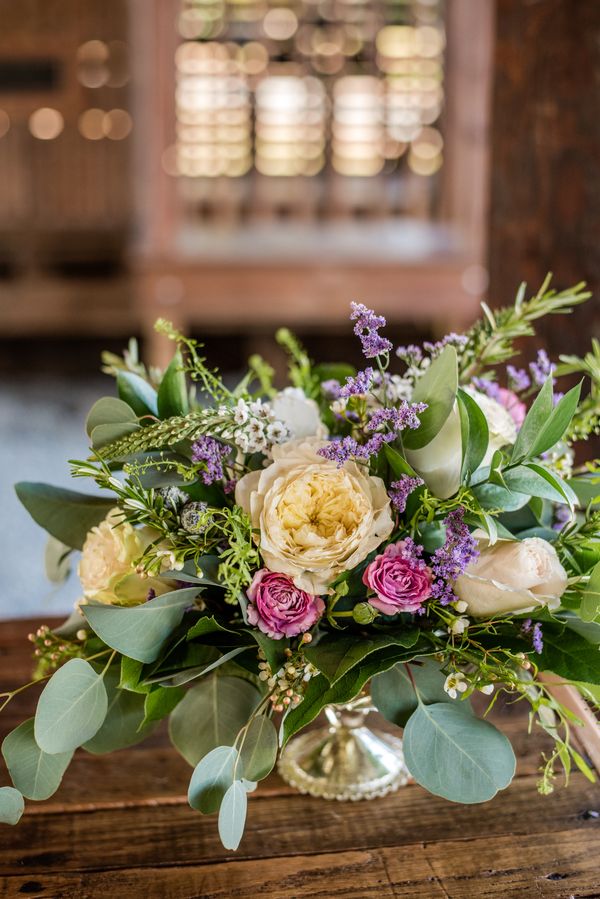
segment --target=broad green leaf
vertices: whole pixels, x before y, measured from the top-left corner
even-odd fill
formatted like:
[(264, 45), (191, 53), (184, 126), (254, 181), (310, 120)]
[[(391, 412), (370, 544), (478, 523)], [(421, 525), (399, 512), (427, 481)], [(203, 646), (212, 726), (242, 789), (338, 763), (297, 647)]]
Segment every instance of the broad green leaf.
[(489, 431), (486, 418), (480, 407), (470, 394), (459, 388), (457, 394), (458, 405), (461, 422), (463, 457), (461, 476), (461, 480), (471, 476), (481, 464), (488, 449), (489, 437)]
[(134, 659), (131, 659), (126, 656), (122, 656), (121, 661), (121, 669), (119, 686), (123, 689), (129, 690), (138, 693), (148, 693), (151, 687), (141, 682), (144, 670), (144, 664)]
[(12, 825), (16, 825), (22, 816), (24, 809), (24, 802), (22, 794), (16, 789), (8, 786), (0, 787), (0, 823)]
[(585, 587), (579, 613), (582, 619), (587, 622), (593, 621), (600, 614), (600, 561), (592, 571), (588, 582)]
[(186, 381), (181, 352), (178, 349), (163, 376), (158, 390), (157, 401), (158, 414), (161, 419), (165, 419), (174, 416), (186, 415), (189, 409)]
[(247, 792), (241, 781), (237, 780), (229, 787), (223, 798), (219, 812), (218, 825), (220, 839), (225, 849), (237, 850), (241, 841), (244, 832), (247, 810)]
[(306, 649), (305, 654), (309, 661), (333, 684), (370, 654), (389, 647), (397, 646), (409, 649), (416, 644), (419, 636), (419, 631), (416, 627), (398, 634), (377, 634), (369, 638), (358, 634), (352, 635), (333, 635), (324, 637), (319, 643)]
[(49, 536), (45, 546), (44, 563), (46, 576), (53, 584), (61, 584), (67, 579), (71, 571), (71, 565), (70, 556), (72, 549), (52, 536)]
[(87, 435), (91, 437), (94, 428), (102, 425), (125, 424), (137, 424), (137, 416), (133, 409), (126, 403), (119, 399), (112, 397), (103, 397), (94, 403), (87, 417), (85, 426)]
[(69, 547), (76, 549), (82, 549), (88, 532), (102, 521), (111, 509), (115, 507), (115, 500), (106, 499), (83, 494), (42, 483), (28, 482), (21, 482), (15, 485), (15, 490), (19, 499), (36, 523), (46, 530), (49, 534)]
[(156, 392), (152, 386), (140, 376), (131, 372), (120, 371), (117, 375), (117, 384), (120, 398), (130, 406), (138, 416), (146, 416), (148, 415), (157, 416), (158, 412)]
[[(408, 719), (418, 706), (419, 700), (427, 705), (440, 702), (455, 702), (459, 700), (452, 700), (444, 690), (445, 677), (441, 672), (439, 664), (431, 659), (415, 659), (413, 663), (397, 664), (387, 671), (373, 677), (370, 688), (372, 701), (380, 713), (389, 721), (399, 726), (404, 727)], [(418, 693), (418, 700), (415, 686)]]
[(197, 678), (202, 677), (246, 651), (247, 647), (243, 646), (241, 647), (236, 647), (213, 661), (205, 665), (191, 667), (175, 673), (167, 675), (163, 674), (146, 679), (146, 683), (150, 684), (154, 683), (158, 683), (167, 688), (177, 688)]
[(245, 641), (246, 638), (244, 634), (226, 627), (221, 624), (212, 616), (206, 615), (198, 619), (198, 621), (187, 630), (186, 638), (188, 641), (202, 637), (208, 634), (220, 633), (234, 636)]
[(142, 741), (150, 734), (152, 727), (148, 726), (143, 727), (145, 694), (119, 689), (119, 667), (112, 667), (105, 675), (104, 679), (108, 700), (107, 714), (101, 727), (94, 736), (83, 744), (84, 749), (93, 754), (102, 754), (126, 748)]
[(144, 724), (161, 720), (169, 715), (186, 695), (186, 691), (182, 688), (166, 688), (158, 686), (154, 688), (145, 696), (144, 713)]
[(591, 477), (586, 476), (569, 479), (567, 482), (576, 495), (580, 506), (584, 508), (591, 504), (597, 503), (600, 499), (600, 480), (597, 476)]
[(194, 766), (213, 749), (220, 746), (233, 744), (241, 728), (245, 726), (261, 698), (259, 691), (251, 684), (241, 678), (212, 675), (188, 691), (186, 695), (171, 714), (169, 722), (169, 732), (172, 743), (189, 764)]
[(388, 444), (384, 444), (384, 454), (390, 468), (392, 475), (399, 480), (402, 476), (417, 477), (416, 472), (400, 453)]
[(273, 673), (276, 673), (284, 665), (287, 660), (285, 651), (289, 646), (289, 639), (285, 638), (275, 640), (269, 637), (261, 631), (252, 629), (249, 633), (256, 642), (262, 651)]
[(423, 654), (423, 647), (415, 651), (396, 647), (388, 648), (372, 654), (351, 669), (334, 684), (330, 685), (324, 675), (320, 674), (312, 678), (309, 682), (302, 701), (296, 708), (289, 710), (283, 719), (280, 740), (282, 746), (298, 731), (315, 719), (326, 705), (333, 703), (345, 703), (356, 697), (371, 677), (389, 668), (397, 662), (408, 661)]
[(511, 490), (519, 493), (546, 499), (562, 504), (571, 502), (571, 495), (565, 488), (566, 486), (562, 480), (541, 466), (530, 462), (505, 471), (504, 475), (507, 487)]
[(514, 776), (516, 763), (514, 753), (508, 739), (491, 724), (468, 713), (457, 704), (442, 703), (420, 704), (408, 721), (404, 730), (403, 741), (404, 757), (410, 772), (417, 782), (430, 792), (455, 802), (470, 804), (488, 801), (501, 789), (506, 788)]
[(411, 398), (412, 403), (423, 402), (429, 407), (419, 415), (420, 423), (419, 429), (403, 431), (403, 443), (409, 449), (419, 449), (430, 443), (439, 432), (453, 409), (458, 387), (458, 367), (456, 349), (448, 344), (416, 383)]
[(165, 640), (180, 623), (186, 608), (192, 604), (199, 591), (197, 587), (181, 589), (164, 594), (140, 605), (128, 608), (88, 603), (81, 607), (84, 614), (94, 631), (106, 644), (124, 655), (141, 662), (147, 663), (155, 661)]
[(484, 509), (502, 509), (506, 512), (510, 512), (518, 510), (522, 508), (528, 504), (530, 500), (530, 495), (526, 493), (519, 493), (491, 483), (484, 483), (473, 488), (474, 494)]
[(73, 756), (73, 751), (55, 754), (49, 754), (42, 751), (36, 743), (34, 735), (34, 719), (31, 718), (20, 725), (5, 738), (2, 744), (2, 753), (14, 785), (25, 797), (34, 800), (45, 800), (55, 793), (61, 782), (63, 775)]
[(581, 636), (588, 642), (596, 645), (600, 645), (600, 623), (583, 621), (579, 616), (571, 612), (563, 612), (559, 613), (560, 619), (565, 623), (568, 628)]
[(520, 429), (513, 449), (511, 459), (514, 463), (530, 456), (540, 434), (552, 416), (553, 410), (553, 386), (551, 375), (545, 382), (532, 405)]
[(107, 713), (108, 699), (102, 676), (97, 673), (87, 661), (78, 658), (70, 660), (56, 671), (46, 685), (39, 698), (35, 718), (34, 733), (36, 742), (43, 751), (52, 754), (69, 752), (82, 745), (92, 738), (101, 727)]
[(564, 435), (570, 424), (578, 405), (582, 386), (581, 382), (566, 393), (557, 404), (535, 439), (529, 453), (531, 457), (539, 456), (556, 445)]
[(258, 715), (251, 721), (240, 745), (240, 768), (239, 775), (243, 774), (244, 778), (250, 781), (260, 781), (270, 773), (274, 766), (277, 758), (278, 744), (277, 732), (271, 720), (264, 715)]
[(211, 814), (218, 810), (225, 794), (234, 781), (234, 770), (238, 757), (238, 751), (232, 746), (218, 746), (212, 750), (199, 761), (193, 772), (188, 791), (188, 802), (192, 808), (205, 814)]
[(547, 670), (566, 679), (595, 684), (600, 684), (600, 649), (598, 645), (590, 642), (584, 637), (570, 628), (566, 630), (554, 627), (547, 623), (543, 626), (543, 650), (541, 654), (535, 656), (536, 663), (542, 671)]

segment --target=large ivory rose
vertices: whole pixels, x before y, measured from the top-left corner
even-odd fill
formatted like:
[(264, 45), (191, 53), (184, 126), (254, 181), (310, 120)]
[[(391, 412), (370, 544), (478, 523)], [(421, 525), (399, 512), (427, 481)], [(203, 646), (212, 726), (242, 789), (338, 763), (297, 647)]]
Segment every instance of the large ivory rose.
[(337, 574), (355, 567), (390, 534), (393, 528), (389, 501), (383, 481), (364, 473), (355, 462), (347, 462), (340, 468), (333, 462), (318, 456), (316, 450), (324, 443), (318, 439), (291, 441), (273, 448), (273, 462), (264, 470), (249, 473), (240, 480), (236, 488), (236, 502), (250, 515), (253, 527), (260, 530), (260, 549), (266, 568), (289, 575), (297, 587), (312, 594), (322, 594)]
[(328, 432), (321, 419), (318, 405), (315, 401), (307, 397), (300, 388), (288, 387), (276, 394), (271, 401), (271, 407), (276, 419), (284, 423), (293, 439), (297, 439), (315, 436), (325, 438)]
[(493, 545), (486, 545), (486, 539), (480, 540), (481, 554), (454, 583), (454, 593), (467, 604), (467, 614), (479, 618), (490, 618), (497, 615), (527, 612), (539, 607), (557, 608), (567, 585), (567, 575), (553, 546), (541, 538), (534, 537), (518, 541), (499, 541)]
[(104, 520), (88, 532), (83, 548), (78, 571), (85, 598), (107, 603), (132, 605), (145, 601), (151, 589), (156, 595), (173, 589), (173, 582), (150, 577), (142, 577), (135, 571), (135, 562), (156, 535), (148, 529), (136, 529), (123, 520), (123, 513), (117, 508), (113, 508)]
[[(446, 499), (454, 495), (459, 488), (462, 463), (462, 441), (460, 415), (456, 402), (453, 408), (441, 429), (431, 442), (424, 447), (417, 450), (406, 450), (407, 461), (423, 479), (431, 492), (439, 498)], [(478, 391), (470, 390), (471, 395), (485, 415), (489, 431), (489, 441), (487, 450), (480, 466), (489, 466), (496, 450), (515, 443), (517, 435), (517, 427), (509, 411), (497, 401)]]

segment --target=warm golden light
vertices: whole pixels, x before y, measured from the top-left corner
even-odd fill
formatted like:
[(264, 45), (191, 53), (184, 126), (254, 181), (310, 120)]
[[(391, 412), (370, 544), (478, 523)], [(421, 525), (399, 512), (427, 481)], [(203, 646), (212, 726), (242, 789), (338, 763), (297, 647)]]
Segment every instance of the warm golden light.
[(40, 140), (52, 140), (58, 137), (64, 128), (64, 120), (62, 115), (58, 110), (47, 107), (42, 107), (33, 112), (29, 119), (29, 129), (32, 136)]
[(292, 37), (298, 29), (298, 20), (295, 14), (292, 10), (285, 8), (272, 8), (265, 16), (263, 22), (263, 29), (265, 34), (270, 38), (274, 40), (283, 41)]
[(100, 140), (105, 136), (104, 123), (105, 112), (101, 109), (95, 108), (89, 108), (82, 113), (79, 117), (78, 124), (78, 128), (80, 133), (85, 139), (94, 141)]
[(130, 116), (125, 110), (116, 108), (105, 113), (103, 119), (103, 133), (111, 140), (123, 140), (130, 134), (132, 127), (132, 121)]

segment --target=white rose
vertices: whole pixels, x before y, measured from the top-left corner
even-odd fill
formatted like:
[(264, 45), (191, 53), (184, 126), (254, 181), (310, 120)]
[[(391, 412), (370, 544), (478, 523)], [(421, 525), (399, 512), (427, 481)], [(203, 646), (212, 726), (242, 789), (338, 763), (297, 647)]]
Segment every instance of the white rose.
[(477, 403), (484, 415), (488, 424), (489, 436), (488, 448), (480, 466), (489, 466), (496, 450), (506, 446), (511, 446), (515, 443), (517, 436), (517, 428), (514, 420), (509, 411), (496, 400), (479, 391), (469, 389), (469, 393)]
[(393, 524), (385, 483), (379, 478), (369, 476), (355, 462), (347, 462), (340, 468), (333, 462), (318, 455), (316, 451), (324, 443), (316, 439), (291, 441), (273, 448), (273, 461), (265, 470), (248, 473), (237, 483), (236, 502), (250, 515), (253, 527), (260, 531), (260, 551), (267, 568), (290, 576), (298, 587), (313, 594), (323, 593), (337, 575), (356, 566), (392, 532)]
[(441, 429), (431, 442), (424, 447), (416, 450), (406, 450), (406, 456), (407, 460), (417, 473), (425, 482), (431, 493), (442, 499), (447, 499), (456, 493), (460, 485), (460, 478), (462, 463), (462, 448), (461, 425), (458, 406), (456, 402), (453, 408)]
[(568, 581), (567, 575), (552, 544), (540, 538), (535, 537), (517, 541), (499, 541), (493, 545), (486, 545), (486, 539), (480, 540), (480, 555), (454, 583), (454, 593), (467, 604), (468, 614), (480, 618), (490, 618), (497, 615), (527, 612), (539, 607), (557, 608)]
[[(157, 595), (173, 589), (173, 582), (140, 576), (135, 569), (135, 560), (139, 558), (147, 547), (158, 535), (146, 528), (136, 529), (123, 519), (123, 512), (116, 506), (108, 514), (103, 521), (89, 531), (83, 546), (78, 572), (85, 598), (109, 604), (135, 604), (145, 601), (150, 589)], [(170, 560), (165, 557), (164, 571), (170, 567)]]
[(307, 397), (302, 390), (298, 388), (288, 387), (277, 394), (271, 401), (271, 408), (276, 419), (284, 423), (288, 429), (292, 439), (296, 439), (308, 437), (316, 437), (325, 438), (328, 432), (320, 417), (319, 407), (315, 401)]

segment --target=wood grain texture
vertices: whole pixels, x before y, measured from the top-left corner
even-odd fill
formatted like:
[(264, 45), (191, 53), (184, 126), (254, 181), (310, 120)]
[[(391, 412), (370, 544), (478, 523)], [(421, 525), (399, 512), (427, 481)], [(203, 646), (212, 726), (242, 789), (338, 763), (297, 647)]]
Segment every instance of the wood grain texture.
[[(338, 899), (344, 897), (427, 899), (474, 897), (600, 897), (600, 789), (575, 774), (569, 789), (558, 788), (551, 797), (541, 798), (536, 789), (539, 754), (546, 744), (543, 733), (527, 737), (525, 708), (519, 704), (497, 709), (497, 722), (512, 740), (518, 759), (518, 775), (511, 787), (486, 805), (461, 807), (429, 795), (414, 784), (375, 802), (338, 804), (298, 795), (273, 773), (250, 798), (248, 828), (240, 849), (235, 855), (220, 847), (214, 815), (205, 819), (188, 808), (185, 796), (190, 769), (169, 747), (163, 728), (142, 746), (99, 758), (78, 751), (59, 792), (46, 803), (29, 803), (19, 826), (0, 830), (0, 897), (146, 897), (230, 899)], [(32, 622), (11, 622), (0, 625), (0, 675), (2, 680), (28, 677), (31, 647), (26, 638)], [(32, 712), (35, 696), (28, 691), (17, 698), (0, 718), (2, 733)]]

